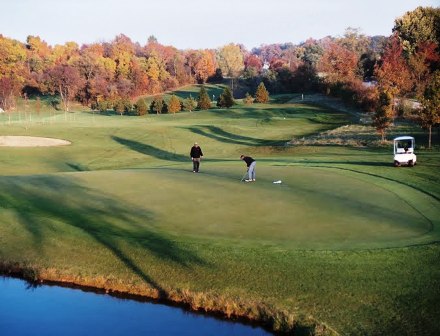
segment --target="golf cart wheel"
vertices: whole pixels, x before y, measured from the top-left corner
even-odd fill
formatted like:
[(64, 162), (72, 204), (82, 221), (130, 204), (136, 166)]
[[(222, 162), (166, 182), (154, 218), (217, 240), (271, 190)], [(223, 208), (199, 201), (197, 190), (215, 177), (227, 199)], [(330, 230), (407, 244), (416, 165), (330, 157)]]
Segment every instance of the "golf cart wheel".
[(399, 167), (400, 165), (401, 164), (397, 161), (394, 161), (394, 167)]
[(414, 165), (414, 164), (413, 160), (409, 160), (411, 161), (408, 161), (408, 165), (409, 167), (413, 167)]

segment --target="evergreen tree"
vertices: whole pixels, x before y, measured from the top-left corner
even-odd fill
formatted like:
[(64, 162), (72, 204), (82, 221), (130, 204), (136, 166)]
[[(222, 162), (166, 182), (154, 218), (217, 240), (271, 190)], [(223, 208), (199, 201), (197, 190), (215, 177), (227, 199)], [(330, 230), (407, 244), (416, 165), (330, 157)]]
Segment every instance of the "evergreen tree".
[(148, 109), (147, 105), (144, 99), (141, 98), (136, 102), (135, 107), (136, 111), (139, 116), (145, 115)]
[(224, 107), (228, 108), (232, 107), (235, 103), (235, 102), (233, 98), (232, 93), (229, 87), (226, 87), (223, 92), (219, 97), (217, 101), (217, 106), (220, 107)]
[(192, 112), (197, 106), (197, 102), (191, 96), (186, 99), (185, 98), (184, 105), (184, 109), (187, 111)]
[(255, 101), (258, 103), (267, 103), (269, 100), (269, 92), (267, 91), (263, 82), (261, 82), (258, 87), (256, 91), (255, 97)]
[(248, 93), (246, 93), (245, 98), (243, 100), (244, 104), (248, 105), (253, 104), (254, 100), (254, 98)]
[(156, 97), (154, 99), (150, 105), (150, 111), (153, 113), (160, 114), (167, 111), (167, 107), (162, 97)]
[(180, 100), (177, 96), (173, 95), (172, 95), (169, 101), (168, 106), (168, 111), (171, 113), (175, 113), (180, 111), (181, 109), (181, 102)]
[(201, 110), (209, 109), (211, 106), (211, 101), (207, 92), (204, 86), (202, 85), (200, 90), (198, 99), (197, 104), (197, 108), (199, 108)]

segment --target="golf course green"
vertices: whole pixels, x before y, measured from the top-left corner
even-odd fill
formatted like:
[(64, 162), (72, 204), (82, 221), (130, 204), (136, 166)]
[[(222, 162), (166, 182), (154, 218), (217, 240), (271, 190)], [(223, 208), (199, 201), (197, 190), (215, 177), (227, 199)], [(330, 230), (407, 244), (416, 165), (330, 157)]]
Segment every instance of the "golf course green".
[[(208, 111), (182, 112), (172, 115), (123, 116), (79, 110), (73, 113), (50, 112), (19, 122), (0, 115), (0, 135), (51, 137), (70, 141), (70, 145), (55, 147), (0, 147), (0, 267), (4, 273), (15, 272), (32, 279), (60, 281), (182, 302), (190, 307), (258, 320), (275, 330), (317, 334), (401, 335), (422, 334), (430, 335), (439, 330), (440, 261), (440, 152), (416, 149), (418, 164), (415, 168), (392, 167), (392, 147), (296, 146), (285, 145), (293, 138), (305, 137), (355, 122), (351, 115), (316, 105), (285, 103), (275, 99), (270, 104), (237, 105), (230, 109), (212, 109)], [(255, 183), (240, 182), (247, 166), (239, 158), (242, 153), (257, 159)], [(198, 141), (204, 152), (200, 173), (193, 173), (188, 150)], [(406, 125), (392, 130), (395, 134), (411, 131), (419, 140), (424, 133), (416, 127)], [(177, 92), (184, 98), (195, 87)], [(216, 86), (207, 89), (217, 93)]]

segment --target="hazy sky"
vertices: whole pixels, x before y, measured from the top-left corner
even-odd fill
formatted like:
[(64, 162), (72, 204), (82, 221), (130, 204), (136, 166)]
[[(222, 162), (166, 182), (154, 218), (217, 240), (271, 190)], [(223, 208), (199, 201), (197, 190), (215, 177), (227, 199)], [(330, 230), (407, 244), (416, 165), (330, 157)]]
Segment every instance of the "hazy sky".
[(102, 41), (110, 41), (117, 35), (121, 33), (144, 45), (150, 35), (154, 35), (160, 43), (174, 46), (180, 49), (195, 48), (216, 48), (232, 42), (244, 44), (248, 49), (264, 44), (290, 42), (296, 44), (309, 38), (321, 38), (328, 35), (341, 36), (347, 27), (360, 28), (362, 33), (369, 35), (390, 35), (394, 23), (394, 19), (419, 6), (439, 6), (440, 0), (254, 0), (221, 0), (217, 1), (201, 0), (20, 0), (0, 0), (0, 34), (25, 42), (27, 35), (37, 35), (52, 45), (73, 41), (81, 44)]

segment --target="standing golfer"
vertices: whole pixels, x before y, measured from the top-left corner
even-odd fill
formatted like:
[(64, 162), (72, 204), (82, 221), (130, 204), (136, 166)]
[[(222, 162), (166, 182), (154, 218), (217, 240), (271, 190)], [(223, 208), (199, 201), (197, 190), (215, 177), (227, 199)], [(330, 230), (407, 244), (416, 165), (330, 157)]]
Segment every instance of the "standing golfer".
[(193, 162), (193, 171), (194, 173), (199, 172), (200, 163), (202, 156), (203, 158), (203, 154), (202, 150), (196, 142), (191, 149), (190, 154), (191, 158)]
[(255, 170), (256, 162), (252, 157), (242, 155), (241, 154), (240, 159), (246, 162), (248, 174), (248, 179), (244, 180), (247, 182), (254, 182), (256, 181), (255, 176)]

